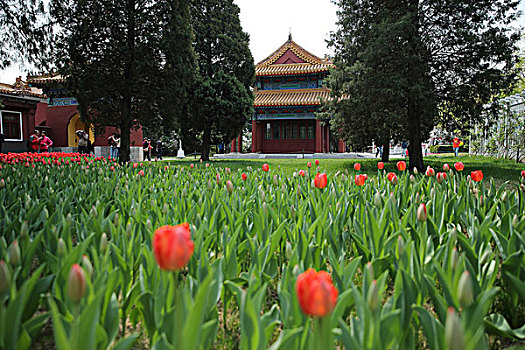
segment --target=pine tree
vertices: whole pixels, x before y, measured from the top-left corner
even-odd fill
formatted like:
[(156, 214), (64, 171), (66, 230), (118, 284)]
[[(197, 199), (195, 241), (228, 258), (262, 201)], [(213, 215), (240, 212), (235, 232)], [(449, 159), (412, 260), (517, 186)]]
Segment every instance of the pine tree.
[(423, 169), (422, 146), (436, 122), (454, 129), (460, 127), (464, 129), (481, 116), (484, 104), (495, 94), (508, 87), (516, 76), (512, 70), (515, 60), (515, 45), (519, 37), (509, 26), (516, 18), (517, 0), (482, 0), (478, 1), (458, 0), (446, 0), (435, 2), (412, 0), (338, 0), (339, 12), (338, 30), (333, 33), (329, 44), (335, 49), (335, 64), (337, 68), (331, 78), (330, 83), (335, 99), (329, 106), (334, 115), (334, 128), (346, 131), (344, 137), (355, 143), (359, 141), (365, 144), (371, 140), (409, 139), (410, 168)]
[(201, 135), (202, 143), (202, 160), (208, 160), (211, 142), (229, 141), (239, 134), (246, 123), (253, 110), (253, 95), (250, 88), (253, 82), (255, 74), (253, 58), (249, 49), (249, 35), (242, 30), (239, 18), (239, 8), (230, 0), (194, 0), (191, 5), (192, 21), (195, 37), (195, 50), (198, 56), (199, 73), (194, 91), (191, 118), (187, 120), (185, 128), (187, 132)]
[(58, 64), (67, 80), (67, 87), (78, 100), (82, 120), (98, 126), (117, 126), (121, 132), (121, 149), (120, 158), (122, 162), (129, 161), (131, 129), (160, 120), (167, 126), (173, 125), (173, 118), (178, 117), (189, 101), (189, 92), (195, 68), (195, 56), (192, 47), (193, 36), (191, 31), (188, 0), (167, 0), (163, 1), (145, 0), (106, 1), (98, 0), (71, 1), (67, 3), (57, 0), (53, 4), (53, 16), (64, 28), (59, 41), (60, 54)]

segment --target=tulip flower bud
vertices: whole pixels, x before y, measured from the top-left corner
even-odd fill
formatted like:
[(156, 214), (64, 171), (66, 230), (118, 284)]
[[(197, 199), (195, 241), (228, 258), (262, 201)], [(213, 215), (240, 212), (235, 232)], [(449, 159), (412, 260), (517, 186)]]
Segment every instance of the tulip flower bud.
[(431, 198), (434, 198), (435, 196), (435, 191), (434, 187), (432, 187), (430, 193)]
[(427, 220), (427, 211), (425, 203), (421, 203), (418, 208), (417, 211), (417, 217), (418, 221), (423, 222)]
[(61, 258), (65, 257), (67, 253), (67, 249), (64, 240), (61, 238), (58, 239), (57, 248), (57, 255)]
[(261, 201), (264, 202), (265, 202), (266, 199), (265, 192), (263, 189), (260, 189), (260, 193)]
[(416, 176), (418, 174), (418, 170), (415, 166), (413, 169), (413, 172)]
[(292, 218), (295, 218), (296, 214), (295, 208), (293, 204), (291, 207), (291, 214)]
[(67, 283), (68, 292), (68, 296), (71, 301), (76, 302), (80, 301), (84, 295), (86, 290), (86, 277), (84, 271), (78, 264), (74, 264), (71, 268), (68, 279), (68, 285)]
[(0, 188), (4, 188), (5, 186), (5, 182), (3, 178), (1, 179), (0, 180)]
[(458, 264), (459, 260), (459, 253), (458, 253), (456, 248), (453, 248), (451, 253), (450, 260), (450, 268), (453, 270), (455, 270)]
[(147, 231), (151, 231), (152, 229), (152, 224), (150, 219), (148, 218), (146, 222), (145, 227)]
[(10, 284), (10, 273), (8, 268), (4, 260), (0, 260), (0, 295), (5, 292), (9, 290)]
[(49, 217), (49, 213), (47, 209), (48, 208), (44, 208), (42, 211), (43, 214), (45, 219), (48, 219)]
[(378, 208), (380, 208), (382, 204), (382, 198), (379, 192), (376, 192), (376, 193), (374, 197), (374, 205)]
[(301, 189), (300, 185), (298, 185), (296, 190), (297, 194), (297, 196), (301, 196)]
[(263, 202), (262, 206), (263, 212), (263, 213), (266, 217), (268, 214), (268, 207), (266, 203), (267, 202)]
[(91, 277), (93, 273), (93, 267), (91, 262), (90, 261), (88, 256), (87, 255), (83, 255), (82, 260), (82, 265), (84, 269), (88, 272)]
[(450, 167), (446, 162), (443, 166), (443, 170), (445, 171), (449, 171), (450, 169)]
[(515, 214), (512, 221), (513, 228), (517, 228), (519, 223), (518, 215), (516, 214)]
[(450, 232), (449, 237), (450, 235), (450, 240), (455, 244), (457, 237), (457, 235), (458, 231), (456, 227), (454, 227)]
[(294, 279), (298, 279), (297, 278), (300, 274), (300, 269), (298, 265), (295, 265), (292, 271), (294, 278)]
[(374, 270), (371, 262), (369, 262), (365, 265), (365, 269), (368, 274), (370, 278), (370, 279), (374, 279)]
[(480, 264), (482, 265), (486, 264), (489, 260), (489, 258), (492, 252), (490, 249), (490, 248), (485, 251), (484, 252), (480, 259)]
[(162, 211), (164, 215), (165, 214), (166, 215), (168, 211), (168, 207), (167, 203), (164, 203)]
[(119, 218), (119, 214), (117, 213), (119, 212), (115, 213), (113, 220), (114, 225), (117, 226), (118, 226)]
[(28, 225), (27, 220), (24, 220), (22, 224), (20, 229), (20, 233), (21, 237), (25, 237), (24, 238), (28, 237), (29, 233), (29, 229)]
[(231, 181), (229, 180), (227, 180), (226, 183), (226, 188), (229, 194), (231, 194), (233, 191), (233, 185)]
[(290, 242), (286, 242), (286, 256), (289, 261), (292, 257), (293, 252), (291, 243)]
[(212, 189), (212, 185), (211, 181), (208, 181), (207, 186), (208, 191), (211, 191)]
[(131, 237), (132, 231), (132, 226), (131, 222), (128, 222), (126, 226), (126, 235), (129, 239)]
[(369, 306), (372, 310), (376, 310), (378, 306), (379, 302), (379, 292), (377, 282), (376, 280), (373, 280), (369, 288), (367, 296), (367, 301)]
[(274, 175), (273, 178), (273, 182), (275, 186), (278, 186), (279, 182), (278, 176), (276, 175)]
[(404, 250), (404, 242), (401, 235), (399, 235), (398, 238), (397, 245), (399, 257), (400, 256), (403, 254)]
[(508, 196), (507, 191), (504, 191), (501, 197), (502, 202), (507, 202)]
[(466, 307), (472, 304), (473, 300), (473, 285), (472, 280), (470, 276), (469, 271), (465, 271), (460, 278), (458, 285), (458, 299), (462, 306)]
[(415, 179), (414, 175), (411, 174), (409, 180), (410, 178), (410, 181), (412, 184), (415, 183)]
[(395, 175), (392, 179), (391, 183), (394, 185), (397, 185), (398, 183), (398, 177), (396, 176)]
[(453, 307), (449, 307), (448, 310), (445, 325), (445, 343), (447, 348), (451, 350), (463, 350), (465, 347), (464, 336), (460, 320), (458, 315)]
[(108, 245), (108, 240), (106, 232), (101, 235), (101, 238), (99, 246), (99, 250), (101, 254), (104, 254), (106, 252)]
[(12, 243), (8, 250), (8, 255), (10, 263), (14, 266), (18, 266), (20, 264), (21, 260), (21, 253), (20, 248), (17, 241), (16, 240), (12, 242)]

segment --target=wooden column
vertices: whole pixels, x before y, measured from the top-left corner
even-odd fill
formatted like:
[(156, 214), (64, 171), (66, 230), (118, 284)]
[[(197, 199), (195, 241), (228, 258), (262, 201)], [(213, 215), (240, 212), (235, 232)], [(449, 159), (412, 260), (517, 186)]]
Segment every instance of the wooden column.
[(238, 153), (242, 153), (242, 134), (243, 133), (239, 134), (237, 141), (237, 151)]
[(236, 151), (236, 139), (235, 139), (231, 141), (231, 146), (230, 153), (232, 153)]
[(315, 152), (318, 153), (322, 153), (322, 127), (319, 120), (316, 120), (316, 129), (315, 133), (316, 141)]
[(252, 120), (252, 153), (254, 153), (258, 152), (257, 144), (258, 140), (258, 126), (256, 121), (254, 120)]

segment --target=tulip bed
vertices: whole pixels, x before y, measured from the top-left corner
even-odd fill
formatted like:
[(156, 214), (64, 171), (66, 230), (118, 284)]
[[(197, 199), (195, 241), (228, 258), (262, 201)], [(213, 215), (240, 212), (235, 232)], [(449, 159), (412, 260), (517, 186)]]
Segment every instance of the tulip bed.
[(366, 174), (358, 167), (316, 177), (315, 164), (289, 176), (272, 166), (234, 171), (217, 165), (131, 164), (122, 167), (108, 159), (69, 154), (47, 155), (0, 156), (0, 349), (56, 348), (61, 349), (126, 349), (135, 348), (180, 349), (238, 348), (245, 349), (413, 349), (483, 349), (524, 345), (525, 335), (525, 192), (520, 172), (515, 176), (521, 184), (496, 187), (490, 178), (459, 171), (437, 169), (428, 176), (399, 170), (379, 170)]

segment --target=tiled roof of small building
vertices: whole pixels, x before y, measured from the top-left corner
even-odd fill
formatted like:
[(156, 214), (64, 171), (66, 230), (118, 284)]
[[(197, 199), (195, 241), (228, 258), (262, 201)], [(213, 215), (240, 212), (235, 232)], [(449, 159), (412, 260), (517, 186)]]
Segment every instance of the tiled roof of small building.
[(321, 105), (321, 99), (329, 99), (330, 91), (324, 88), (317, 88), (315, 89), (282, 90), (259, 90), (255, 92), (254, 107), (289, 106), (312, 105)]
[(48, 73), (50, 74), (46, 74), (37, 76), (29, 76), (28, 78), (28, 82), (29, 84), (38, 85), (44, 85), (52, 83), (61, 83), (65, 82), (65, 78), (61, 75), (57, 73)]
[(33, 97), (44, 98), (44, 96), (41, 89), (34, 87), (30, 87), (26, 82), (22, 81), (21, 77), (17, 77), (15, 84), (0, 83), (0, 94), (4, 94), (18, 96), (29, 96)]
[[(291, 38), (265, 59), (260, 62), (256, 65), (256, 75), (259, 76), (284, 75), (289, 75), (313, 73), (328, 71), (334, 64), (328, 59), (322, 59), (310, 53), (295, 42)], [(289, 50), (299, 58), (304, 61), (304, 63), (278, 64), (274, 63), (277, 61)]]

